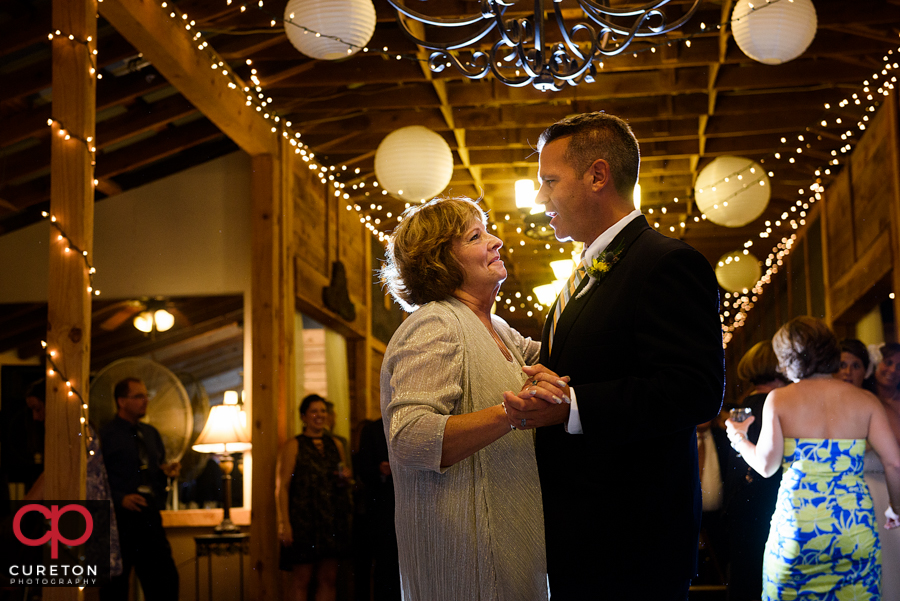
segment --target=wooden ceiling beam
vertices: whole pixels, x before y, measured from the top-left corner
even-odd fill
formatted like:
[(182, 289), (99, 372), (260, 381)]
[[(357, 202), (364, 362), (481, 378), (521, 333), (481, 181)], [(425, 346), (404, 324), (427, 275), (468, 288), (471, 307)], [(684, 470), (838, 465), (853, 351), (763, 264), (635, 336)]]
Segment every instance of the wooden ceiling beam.
[[(0, 88), (0, 103), (22, 98), (51, 87), (51, 63), (41, 63), (37, 65), (30, 65), (8, 74), (4, 75), (5, 85)], [(138, 54), (133, 46), (120, 36), (104, 37), (98, 40), (96, 63), (99, 69)]]
[(252, 108), (245, 105), (245, 99), (242, 90), (228, 90), (219, 71), (210, 69), (210, 56), (196, 47), (189, 32), (154, 3), (137, 0), (105, 0), (100, 6), (101, 14), (127, 39), (196, 107), (223, 132), (249, 154), (275, 154), (278, 137), (270, 132), (271, 124)]

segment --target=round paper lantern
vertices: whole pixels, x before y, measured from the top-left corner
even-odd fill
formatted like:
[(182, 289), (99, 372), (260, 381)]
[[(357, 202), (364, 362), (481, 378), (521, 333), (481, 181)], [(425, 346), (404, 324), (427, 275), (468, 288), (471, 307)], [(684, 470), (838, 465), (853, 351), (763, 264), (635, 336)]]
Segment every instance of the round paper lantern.
[(769, 201), (771, 192), (769, 178), (761, 166), (749, 159), (724, 155), (715, 159), (708, 165), (702, 169), (695, 184), (695, 201), (699, 209), (715, 224), (727, 227), (741, 227), (753, 221), (763, 213)]
[(758, 259), (753, 255), (749, 253), (745, 255), (743, 251), (735, 251), (726, 254), (721, 257), (716, 266), (715, 273), (720, 286), (728, 292), (745, 292), (753, 288), (761, 276), (761, 270)]
[(740, 49), (750, 58), (765, 64), (774, 65), (790, 61), (802, 54), (809, 46), (815, 36), (817, 25), (816, 11), (811, 0), (784, 0), (764, 4), (758, 0), (738, 0), (733, 11), (731, 23), (733, 35)]
[(347, 57), (362, 49), (372, 37), (376, 24), (376, 14), (372, 0), (290, 0), (285, 8), (284, 21), (285, 32), (289, 40), (298, 51), (312, 58), (326, 60), (333, 60)]
[(447, 142), (438, 134), (422, 126), (407, 126), (391, 133), (383, 139), (376, 151), (374, 164), (376, 176), (380, 185), (391, 194), (399, 198), (413, 202), (431, 199), (444, 190), (449, 183), (453, 173), (453, 154)]

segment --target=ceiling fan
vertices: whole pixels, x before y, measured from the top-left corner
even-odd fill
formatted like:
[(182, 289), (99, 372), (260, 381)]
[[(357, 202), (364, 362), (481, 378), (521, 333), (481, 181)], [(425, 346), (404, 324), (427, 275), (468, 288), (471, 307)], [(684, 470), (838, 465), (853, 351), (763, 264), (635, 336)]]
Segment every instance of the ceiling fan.
[(189, 325), (189, 320), (172, 302), (161, 297), (134, 300), (127, 300), (114, 303), (95, 312), (94, 321), (99, 323), (99, 328), (104, 331), (110, 332), (131, 321), (135, 328), (145, 333), (166, 331), (177, 323), (181, 325)]

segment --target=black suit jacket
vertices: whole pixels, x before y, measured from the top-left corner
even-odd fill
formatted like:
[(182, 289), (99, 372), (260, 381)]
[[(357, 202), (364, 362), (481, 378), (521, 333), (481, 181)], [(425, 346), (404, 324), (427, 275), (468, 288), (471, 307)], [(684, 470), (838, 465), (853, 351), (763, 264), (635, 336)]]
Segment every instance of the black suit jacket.
[[(723, 397), (724, 374), (721, 326), (718, 314), (718, 287), (710, 264), (692, 247), (651, 230), (643, 215), (631, 221), (607, 248), (623, 247), (620, 258), (603, 280), (593, 285), (581, 299), (576, 291), (560, 318), (551, 354), (549, 341), (550, 318), (544, 328), (541, 363), (561, 375), (569, 375), (576, 394), (584, 434), (570, 435), (560, 425), (538, 429), (536, 447), (543, 494), (550, 587), (555, 599), (624, 598), (654, 598), (654, 593), (640, 594), (647, 586), (688, 580), (695, 575), (701, 503), (695, 426), (717, 416)], [(578, 291), (589, 283), (586, 277)]]

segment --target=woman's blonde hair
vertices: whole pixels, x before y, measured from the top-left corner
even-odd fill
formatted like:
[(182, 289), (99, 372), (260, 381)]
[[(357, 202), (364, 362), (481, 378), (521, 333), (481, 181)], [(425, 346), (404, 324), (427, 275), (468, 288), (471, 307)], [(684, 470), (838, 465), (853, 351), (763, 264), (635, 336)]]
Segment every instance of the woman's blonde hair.
[(750, 382), (754, 386), (768, 383), (777, 380), (783, 380), (783, 376), (778, 372), (779, 362), (772, 345), (771, 340), (765, 340), (757, 343), (744, 354), (737, 367), (737, 376), (742, 380)]
[(452, 243), (455, 238), (462, 236), (474, 220), (486, 225), (486, 214), (475, 201), (466, 197), (435, 198), (424, 204), (411, 207), (404, 212), (402, 220), (390, 236), (386, 252), (386, 261), (379, 273), (382, 282), (396, 301), (409, 313), (425, 303), (445, 299), (463, 283), (463, 272), (452, 252)]

